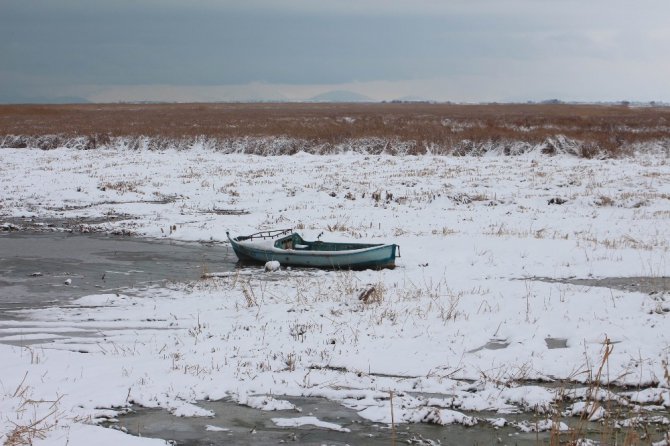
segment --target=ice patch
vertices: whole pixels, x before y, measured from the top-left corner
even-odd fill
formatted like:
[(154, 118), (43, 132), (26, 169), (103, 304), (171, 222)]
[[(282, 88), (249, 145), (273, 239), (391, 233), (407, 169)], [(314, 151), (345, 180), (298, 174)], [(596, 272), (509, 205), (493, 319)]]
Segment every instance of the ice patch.
[(230, 430), (231, 429), (217, 426), (210, 425), (206, 425), (205, 428), (206, 431), (221, 432), (229, 432)]
[(272, 420), (278, 427), (297, 427), (309, 425), (331, 430), (342, 432), (350, 432), (350, 429), (346, 428), (334, 423), (324, 422), (313, 416), (303, 416), (305, 417), (287, 418), (272, 418)]
[(287, 400), (278, 400), (270, 396), (244, 396), (238, 399), (239, 403), (253, 408), (265, 411), (290, 410), (294, 410), (298, 408)]

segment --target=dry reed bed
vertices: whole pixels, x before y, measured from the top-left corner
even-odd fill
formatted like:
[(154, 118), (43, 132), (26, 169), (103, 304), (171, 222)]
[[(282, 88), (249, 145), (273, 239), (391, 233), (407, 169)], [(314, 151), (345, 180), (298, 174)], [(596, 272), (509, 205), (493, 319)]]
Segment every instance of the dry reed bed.
[(670, 107), (633, 108), (621, 105), (517, 104), (464, 105), (423, 103), (401, 104), (326, 104), (282, 103), (214, 104), (109, 104), (63, 105), (0, 105), (0, 147), (38, 147), (44, 149), (67, 147), (86, 149), (119, 145), (134, 149), (184, 149), (199, 144), (224, 152), (267, 154), (290, 154), (302, 151), (313, 153), (333, 153), (350, 150), (372, 153), (411, 154), (433, 153), (462, 155), (494, 152), (511, 155), (536, 149), (549, 154), (564, 152), (583, 157), (614, 157), (629, 154), (643, 146), (659, 148), (666, 153), (670, 152)]

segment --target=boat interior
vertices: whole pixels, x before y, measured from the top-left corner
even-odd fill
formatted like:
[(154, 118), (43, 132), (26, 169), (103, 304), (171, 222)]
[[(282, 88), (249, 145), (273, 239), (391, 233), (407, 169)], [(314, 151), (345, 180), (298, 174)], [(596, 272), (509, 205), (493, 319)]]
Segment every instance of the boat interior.
[(353, 250), (369, 248), (383, 245), (381, 244), (347, 243), (316, 241), (306, 241), (298, 233), (293, 233), (279, 239), (273, 244), (276, 248), (288, 250), (313, 251), (338, 251)]

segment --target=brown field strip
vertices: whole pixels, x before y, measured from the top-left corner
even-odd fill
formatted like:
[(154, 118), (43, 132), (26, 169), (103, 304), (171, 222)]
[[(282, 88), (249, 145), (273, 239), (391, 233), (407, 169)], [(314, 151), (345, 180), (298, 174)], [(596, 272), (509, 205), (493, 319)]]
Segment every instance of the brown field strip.
[(194, 104), (96, 104), (74, 105), (0, 105), (0, 137), (8, 135), (34, 137), (59, 134), (64, 137), (95, 136), (100, 141), (107, 137), (140, 136), (171, 138), (185, 138), (204, 137), (218, 139), (249, 137), (284, 137), (324, 144), (337, 144), (351, 139), (378, 138), (417, 142), (418, 146), (436, 145), (449, 148), (462, 141), (470, 141), (474, 143), (516, 141), (534, 144), (558, 135), (592, 144), (602, 150), (613, 152), (631, 143), (670, 139), (670, 107), (630, 107), (622, 105), (528, 104), (463, 105), (422, 103), (365, 103), (361, 104), (305, 103), (198, 103)]

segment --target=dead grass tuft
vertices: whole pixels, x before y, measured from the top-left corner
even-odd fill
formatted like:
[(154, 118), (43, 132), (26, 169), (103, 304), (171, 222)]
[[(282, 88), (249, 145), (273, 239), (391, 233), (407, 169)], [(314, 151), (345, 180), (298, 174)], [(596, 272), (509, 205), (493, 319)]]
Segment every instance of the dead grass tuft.
[(59, 410), (60, 401), (62, 397), (50, 401), (40, 400), (35, 400), (29, 397), (30, 390), (29, 386), (25, 383), (27, 376), (26, 372), (22, 381), (17, 387), (11, 397), (20, 399), (21, 403), (16, 411), (20, 416), (19, 418), (27, 417), (26, 421), (18, 422), (7, 420), (14, 426), (7, 435), (4, 444), (6, 446), (32, 445), (36, 440), (40, 440), (46, 438), (47, 433), (56, 427), (58, 423), (58, 419), (62, 417), (63, 413)]
[(373, 285), (375, 286), (370, 286), (363, 290), (358, 296), (358, 300), (365, 304), (381, 304), (384, 300), (385, 288), (382, 282)]

